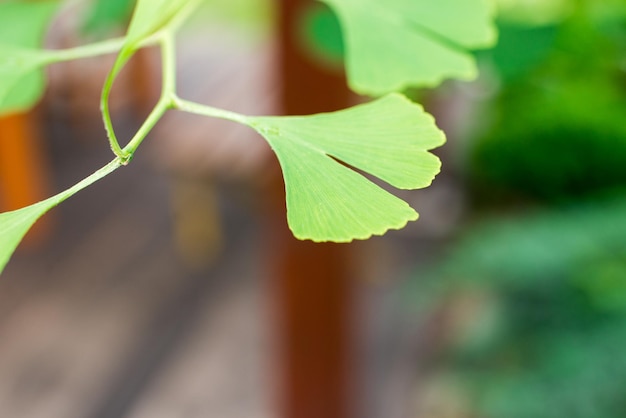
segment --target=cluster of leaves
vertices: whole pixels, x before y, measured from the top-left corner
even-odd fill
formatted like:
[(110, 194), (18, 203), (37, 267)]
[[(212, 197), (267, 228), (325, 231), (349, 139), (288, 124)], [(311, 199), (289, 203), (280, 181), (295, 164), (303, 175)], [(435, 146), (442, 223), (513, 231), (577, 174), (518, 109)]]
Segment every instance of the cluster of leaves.
[(438, 299), (461, 293), (480, 293), (484, 302), (465, 323), (469, 325), (454, 338), (442, 367), (460, 377), (472, 394), (476, 414), (485, 417), (541, 418), (590, 417), (622, 417), (625, 406), (622, 389), (626, 383), (626, 362), (621, 354), (626, 338), (626, 201), (622, 198), (520, 217), (511, 217), (494, 220), (476, 226), (459, 241), (428, 279), (439, 286)]
[[(251, 127), (267, 140), (277, 155), (284, 174), (289, 226), (299, 239), (344, 242), (383, 233), (390, 228), (399, 228), (419, 216), (408, 204), (378, 186), (350, 167), (366, 172), (398, 188), (411, 189), (428, 186), (439, 170), (439, 160), (428, 151), (442, 144), (445, 138), (432, 119), (420, 106), (393, 92), (410, 85), (433, 85), (447, 77), (472, 78), (477, 70), (468, 49), (490, 46), (496, 34), (491, 23), (492, 10), (484, 0), (444, 0), (434, 3), (427, 0), (394, 0), (385, 4), (372, 0), (324, 0), (339, 16), (346, 46), (346, 65), (350, 85), (356, 92), (384, 97), (372, 102), (334, 113), (295, 117), (260, 117), (246, 116), (181, 99), (176, 92), (175, 31), (202, 0), (138, 0), (125, 37), (64, 50), (41, 49), (42, 36), (60, 4), (57, 0), (28, 1), (8, 0), (0, 3), (0, 114), (27, 110), (41, 97), (44, 87), (43, 67), (52, 63), (117, 52), (117, 58), (104, 84), (101, 102), (104, 123), (115, 158), (105, 167), (65, 192), (26, 208), (0, 214), (0, 272), (29, 227), (48, 210), (90, 184), (128, 163), (148, 132), (168, 110), (174, 109), (231, 120)], [(161, 47), (163, 75), (160, 99), (141, 127), (125, 146), (121, 146), (114, 132), (108, 106), (109, 94), (117, 75), (138, 49), (150, 45)]]

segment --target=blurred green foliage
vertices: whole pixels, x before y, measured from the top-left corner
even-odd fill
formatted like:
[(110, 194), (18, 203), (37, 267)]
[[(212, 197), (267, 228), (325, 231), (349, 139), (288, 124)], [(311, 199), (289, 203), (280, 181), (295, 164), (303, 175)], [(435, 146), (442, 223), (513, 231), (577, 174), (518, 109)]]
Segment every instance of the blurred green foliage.
[(499, 90), (490, 107), (493, 121), (484, 134), (470, 144), (466, 169), (478, 209), (501, 207), (503, 203), (541, 203), (533, 206), (525, 204), (526, 214), (512, 213), (494, 218), (483, 212), (476, 215), (486, 219), (462, 233), (459, 240), (450, 245), (441, 262), (419, 278), (418, 297), (423, 310), (451, 309), (445, 352), (439, 357), (435, 375), (453, 375), (462, 381), (471, 406), (464, 416), (487, 418), (621, 418), (626, 412), (626, 357), (622, 354), (626, 341), (626, 163), (626, 4), (623, 0), (563, 0), (554, 2), (554, 18), (539, 22), (512, 13), (499, 20), (500, 41), (495, 49), (479, 54), (479, 58), (490, 65)]
[(626, 55), (626, 9), (623, 2), (604, 0), (578, 1), (576, 6), (561, 23), (539, 26), (525, 26), (500, 21), (501, 40), (496, 48), (482, 56), (493, 64), (501, 84), (501, 90), (492, 107), (494, 122), (488, 132), (473, 143), (468, 160), (468, 175), (479, 202), (493, 203), (519, 198), (544, 202), (559, 202), (626, 187), (626, 172), (623, 168), (626, 157), (626, 77), (624, 70)]
[(341, 26), (336, 14), (325, 3), (314, 2), (305, 10), (301, 18), (300, 33), (299, 37), (304, 47), (322, 63), (338, 68), (342, 68), (345, 52), (345, 47), (342, 35)]
[(432, 302), (478, 294), (483, 295), (464, 319), (464, 326), (457, 329), (440, 367), (462, 377), (473, 399), (476, 416), (487, 418), (615, 418), (622, 417), (626, 407), (623, 389), (626, 385), (626, 356), (622, 355), (626, 340), (626, 199), (620, 198), (533, 214), (520, 218), (511, 217), (487, 221), (467, 232), (428, 278), (438, 291), (427, 294)]

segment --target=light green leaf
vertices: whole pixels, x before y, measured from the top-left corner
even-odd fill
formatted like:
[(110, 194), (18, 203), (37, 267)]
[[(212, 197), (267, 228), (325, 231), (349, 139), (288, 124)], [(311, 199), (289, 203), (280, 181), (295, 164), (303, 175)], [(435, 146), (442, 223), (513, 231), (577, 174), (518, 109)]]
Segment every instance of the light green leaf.
[(38, 53), (47, 26), (57, 9), (58, 0), (26, 1), (9, 0), (0, 2), (0, 114), (20, 111), (28, 109), (40, 99), (45, 86), (43, 73), (41, 67), (45, 61), (42, 53)]
[(50, 198), (24, 208), (9, 212), (0, 213), (0, 275), (14, 251), (24, 236), (33, 224), (44, 214), (52, 208), (81, 190), (109, 174), (121, 166), (120, 160), (116, 159), (72, 187)]
[(346, 67), (351, 88), (360, 93), (378, 95), (412, 86), (433, 86), (448, 78), (471, 79), (477, 76), (475, 62), (468, 50), (491, 46), (496, 38), (495, 28), (492, 22), (493, 8), (489, 0), (392, 0), (385, 1), (373, 0), (321, 0), (333, 8), (341, 21), (346, 45)]
[(348, 242), (354, 239), (365, 239), (373, 235), (380, 235), (391, 229), (403, 228), (408, 221), (417, 219), (418, 215), (407, 203), (381, 188), (354, 169), (371, 174), (398, 188), (413, 189), (428, 186), (440, 169), (440, 161), (427, 151), (443, 144), (445, 135), (436, 126), (432, 117), (423, 111), (422, 107), (397, 94), (392, 94), (372, 102), (336, 112), (305, 116), (279, 117), (254, 117), (249, 124), (265, 137), (277, 155), (283, 171), (286, 191), (288, 224), (297, 238), (318, 241)]
[(172, 19), (188, 5), (192, 3), (197, 3), (197, 0), (138, 0), (136, 4), (132, 19), (127, 32), (127, 45), (133, 45), (150, 36), (166, 26), (172, 21)]

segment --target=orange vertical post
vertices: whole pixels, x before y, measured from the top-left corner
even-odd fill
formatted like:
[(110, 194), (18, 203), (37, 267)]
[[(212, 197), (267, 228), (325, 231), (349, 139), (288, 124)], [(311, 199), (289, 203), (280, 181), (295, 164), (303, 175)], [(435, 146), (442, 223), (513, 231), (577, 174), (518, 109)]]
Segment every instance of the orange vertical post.
[[(349, 247), (345, 244), (320, 244), (295, 240), (285, 225), (283, 183), (276, 180), (278, 215), (275, 223), (278, 245), (274, 250), (277, 275), (277, 294), (280, 324), (282, 371), (282, 417), (287, 418), (345, 418), (350, 416), (350, 385), (349, 370), (350, 334), (349, 320), (350, 312), (350, 284), (347, 268), (347, 254)], [(279, 62), (282, 92), (280, 96), (284, 114), (309, 114), (348, 107), (350, 97), (343, 77), (316, 65), (299, 46), (296, 36), (300, 16), (310, 0), (279, 0)]]
[[(37, 128), (38, 122), (33, 112), (26, 112), (0, 117), (0, 211), (14, 210), (31, 204), (46, 198), (48, 190), (47, 173), (44, 155), (41, 146)], [(33, 241), (37, 238), (42, 238), (46, 228), (44, 223), (38, 223), (29, 234), (29, 240)]]

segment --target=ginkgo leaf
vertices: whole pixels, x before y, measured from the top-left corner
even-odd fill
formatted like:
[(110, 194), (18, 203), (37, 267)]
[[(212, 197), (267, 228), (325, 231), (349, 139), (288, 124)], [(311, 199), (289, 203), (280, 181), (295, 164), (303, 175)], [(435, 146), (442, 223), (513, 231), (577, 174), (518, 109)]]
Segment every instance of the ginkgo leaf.
[(445, 143), (444, 134), (436, 126), (432, 117), (419, 106), (398, 94), (391, 94), (378, 100), (337, 112), (305, 116), (250, 118), (249, 124), (267, 140), (278, 157), (285, 181), (288, 224), (297, 238), (318, 241), (345, 242), (382, 234), (388, 230), (402, 228), (409, 221), (417, 219), (418, 215), (407, 203), (381, 188), (355, 169), (373, 175), (397, 188), (412, 189), (428, 186), (440, 169), (439, 159), (428, 151)]
[(116, 159), (69, 189), (43, 201), (11, 212), (0, 213), (0, 275), (14, 251), (23, 237), (34, 223), (49, 210), (81, 190), (109, 174), (121, 166), (120, 160)]
[(40, 67), (44, 64), (43, 55), (37, 52), (41, 45), (46, 28), (57, 9), (59, 1), (55, 0), (27, 1), (8, 0), (0, 2), (0, 114), (19, 111), (27, 109), (34, 105), (42, 95), (45, 86), (43, 74)]
[(476, 74), (476, 64), (468, 50), (490, 46), (495, 40), (495, 30), (492, 21), (493, 10), (489, 0), (390, 0), (386, 1), (372, 0), (321, 0), (335, 10), (341, 22), (345, 41), (347, 74), (351, 88), (360, 93), (378, 95), (412, 86), (434, 86), (446, 78), (472, 79)]

